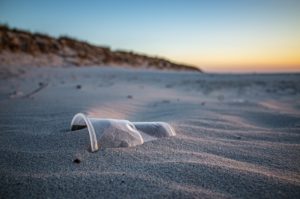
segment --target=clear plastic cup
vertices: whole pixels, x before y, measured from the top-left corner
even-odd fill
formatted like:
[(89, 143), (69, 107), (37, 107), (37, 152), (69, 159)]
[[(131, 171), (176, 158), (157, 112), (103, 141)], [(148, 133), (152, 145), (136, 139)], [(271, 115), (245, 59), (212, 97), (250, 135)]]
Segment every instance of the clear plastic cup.
[(102, 118), (90, 118), (80, 112), (73, 117), (71, 124), (71, 130), (73, 131), (78, 130), (83, 128), (87, 128), (89, 133), (91, 148), (92, 152), (98, 151), (99, 147), (106, 148), (131, 147), (143, 144), (145, 142), (164, 137), (174, 136), (176, 135), (174, 130), (168, 123), (162, 122), (131, 122), (127, 120), (106, 119)]

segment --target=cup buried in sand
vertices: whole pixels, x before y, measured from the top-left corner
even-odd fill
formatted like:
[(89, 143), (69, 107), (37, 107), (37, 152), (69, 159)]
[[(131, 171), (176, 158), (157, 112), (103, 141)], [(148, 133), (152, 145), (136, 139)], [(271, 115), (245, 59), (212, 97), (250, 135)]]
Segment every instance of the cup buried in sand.
[(174, 136), (176, 135), (174, 130), (168, 123), (162, 122), (131, 122), (127, 120), (108, 119), (100, 118), (90, 118), (80, 112), (73, 117), (71, 124), (71, 130), (73, 131), (81, 129), (86, 128), (88, 129), (91, 145), (91, 151), (93, 152), (98, 151), (99, 147), (108, 148), (127, 147), (131, 147), (143, 144), (145, 142), (153, 140), (164, 137)]

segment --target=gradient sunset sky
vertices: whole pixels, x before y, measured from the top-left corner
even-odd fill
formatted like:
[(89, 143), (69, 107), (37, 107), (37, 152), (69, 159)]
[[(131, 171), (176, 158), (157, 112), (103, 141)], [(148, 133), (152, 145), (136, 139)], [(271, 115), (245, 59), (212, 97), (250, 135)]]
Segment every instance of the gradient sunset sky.
[(300, 71), (300, 0), (209, 0), (205, 1), (197, 0), (129, 0), (85, 1), (69, 0), (71, 1), (53, 0), (46, 1), (38, 0), (0, 0), (0, 23), (6, 23), (10, 26), (37, 32), (46, 33), (53, 36), (67, 35), (99, 45), (105, 45), (115, 49), (131, 50), (142, 53), (164, 57), (177, 62), (195, 65), (209, 72), (287, 72)]

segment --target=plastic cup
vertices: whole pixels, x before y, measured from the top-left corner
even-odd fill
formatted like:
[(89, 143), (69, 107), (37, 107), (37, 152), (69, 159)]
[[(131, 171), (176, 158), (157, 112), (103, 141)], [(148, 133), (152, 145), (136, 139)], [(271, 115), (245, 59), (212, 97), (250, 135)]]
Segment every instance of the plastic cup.
[(131, 122), (127, 120), (122, 120), (99, 118), (90, 118), (80, 112), (73, 117), (71, 124), (71, 130), (73, 131), (78, 130), (83, 128), (87, 128), (89, 133), (91, 148), (92, 153), (100, 149), (98, 147), (106, 148), (131, 147), (143, 144), (145, 142), (164, 137), (175, 136), (176, 134), (174, 130), (168, 123), (162, 122)]

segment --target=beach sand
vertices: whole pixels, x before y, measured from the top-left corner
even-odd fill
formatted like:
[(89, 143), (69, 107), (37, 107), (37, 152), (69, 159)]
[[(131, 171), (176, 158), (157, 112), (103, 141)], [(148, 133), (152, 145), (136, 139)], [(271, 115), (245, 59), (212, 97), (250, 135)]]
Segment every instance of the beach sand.
[[(245, 75), (203, 74), (195, 72), (172, 72), (99, 67), (67, 68), (32, 68), (28, 67), (10, 77), (0, 78), (0, 198), (300, 198), (300, 74), (279, 74), (267, 75), (251, 74)], [(89, 138), (87, 129), (70, 131), (71, 118), (80, 111), (88, 116), (119, 119), (126, 119), (132, 121), (164, 121), (172, 125), (176, 132), (176, 136), (154, 140), (135, 147), (127, 148), (106, 148), (94, 153), (89, 152)]]

